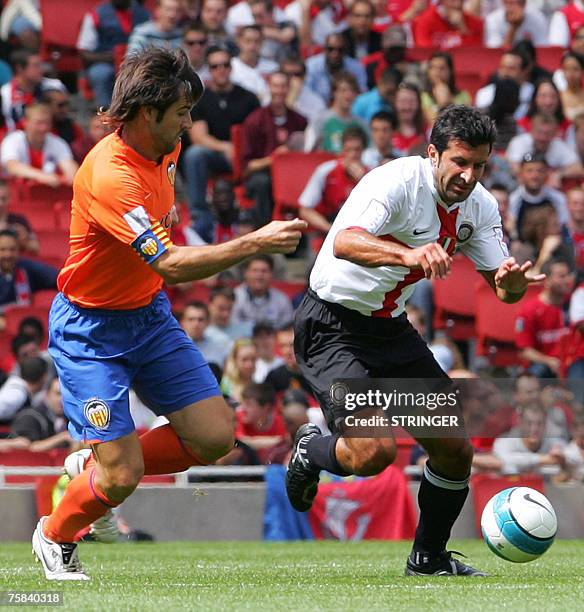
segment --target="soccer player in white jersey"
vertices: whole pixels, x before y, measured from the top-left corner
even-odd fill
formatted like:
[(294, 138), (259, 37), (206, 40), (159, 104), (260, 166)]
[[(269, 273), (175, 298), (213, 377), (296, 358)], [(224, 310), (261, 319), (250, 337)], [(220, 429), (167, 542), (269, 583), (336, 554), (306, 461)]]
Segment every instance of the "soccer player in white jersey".
[[(298, 430), (286, 480), (288, 496), (295, 510), (308, 511), (316, 494), (320, 469), (344, 476), (351, 474), (369, 476), (382, 472), (395, 459), (396, 449), (393, 437), (344, 437), (339, 430), (344, 408), (331, 400), (331, 385), (337, 379), (405, 378), (448, 379), (423, 340), (408, 322), (403, 308), (418, 279), (444, 279), (449, 273), (455, 247), (469, 257), (500, 299), (508, 304), (520, 300), (530, 283), (543, 281), (544, 275), (529, 277), (531, 261), (519, 266), (506, 250), (496, 200), (480, 183), (496, 134), (491, 120), (470, 107), (450, 106), (437, 117), (428, 146), (428, 160), (418, 156), (398, 159), (369, 172), (352, 191), (329, 232), (311, 273), (309, 291), (296, 314), (295, 347), (298, 364), (320, 403), (333, 435), (323, 436), (317, 426), (308, 423)], [(446, 546), (452, 527), (466, 500), (473, 449), (465, 435), (458, 437), (425, 437), (417, 440), (429, 455), (419, 491), (420, 520), (405, 572), (409, 575), (486, 575), (452, 557)]]

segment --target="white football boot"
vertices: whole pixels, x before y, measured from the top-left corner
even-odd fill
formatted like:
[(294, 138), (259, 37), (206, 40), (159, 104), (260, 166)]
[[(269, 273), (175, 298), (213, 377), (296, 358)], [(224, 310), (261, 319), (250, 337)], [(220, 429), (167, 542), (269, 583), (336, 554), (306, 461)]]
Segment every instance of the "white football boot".
[(44, 516), (39, 521), (32, 537), (32, 547), (33, 553), (42, 565), (47, 579), (60, 581), (69, 580), (86, 581), (91, 579), (86, 573), (85, 575), (78, 557), (77, 543), (56, 543), (46, 538), (43, 532), (43, 527), (44, 523), (48, 517)]
[[(104, 543), (116, 543), (120, 534), (118, 527), (117, 520), (111, 509), (108, 509), (105, 514), (90, 525), (90, 534), (98, 541)], [(64, 462), (64, 472), (68, 475), (71, 480), (80, 474), (84, 469), (85, 465), (91, 454), (91, 449), (82, 449), (68, 455)]]

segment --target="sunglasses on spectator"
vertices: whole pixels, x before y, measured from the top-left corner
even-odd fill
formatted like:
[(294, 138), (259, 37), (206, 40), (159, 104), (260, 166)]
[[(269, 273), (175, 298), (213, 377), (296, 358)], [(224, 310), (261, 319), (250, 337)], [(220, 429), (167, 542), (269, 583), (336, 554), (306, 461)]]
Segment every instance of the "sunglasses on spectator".
[(182, 42), (187, 46), (192, 46), (196, 45), (198, 46), (202, 46), (206, 45), (208, 41), (207, 38), (203, 38), (205, 39), (186, 39)]
[(302, 77), (304, 76), (304, 72), (300, 71), (284, 71), (284, 74), (290, 78), (297, 77)]
[(230, 62), (223, 62), (221, 63), (209, 64), (209, 68), (210, 70), (214, 70), (219, 68), (223, 68), (227, 69), (231, 67), (231, 66)]
[(329, 52), (337, 52), (341, 53), (345, 50), (343, 46), (336, 46), (338, 47), (332, 46), (326, 46), (326, 51)]

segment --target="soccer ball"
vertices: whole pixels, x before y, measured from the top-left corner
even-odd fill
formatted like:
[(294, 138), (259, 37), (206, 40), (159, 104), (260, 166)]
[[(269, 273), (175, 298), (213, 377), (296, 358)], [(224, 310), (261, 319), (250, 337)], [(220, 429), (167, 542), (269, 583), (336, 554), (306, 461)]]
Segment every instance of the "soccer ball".
[(536, 490), (526, 487), (512, 487), (499, 492), (489, 500), (482, 513), (481, 524), (483, 538), (490, 549), (498, 556), (508, 561), (522, 563), (534, 560), (543, 554), (553, 543), (557, 530), (557, 519), (554, 509), (546, 497)]

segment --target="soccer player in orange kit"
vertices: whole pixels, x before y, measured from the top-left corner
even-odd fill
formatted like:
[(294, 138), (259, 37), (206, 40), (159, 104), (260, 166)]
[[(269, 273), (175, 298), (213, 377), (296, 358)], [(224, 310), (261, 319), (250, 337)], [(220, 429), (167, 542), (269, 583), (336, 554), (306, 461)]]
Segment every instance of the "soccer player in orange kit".
[[(172, 316), (169, 301), (161, 290), (164, 281), (170, 284), (191, 281), (210, 276), (256, 253), (293, 252), (307, 224), (299, 220), (271, 223), (250, 234), (216, 246), (175, 247), (169, 235), (174, 199), (174, 181), (182, 133), (192, 126), (190, 112), (204, 90), (185, 53), (152, 48), (128, 57), (121, 67), (106, 118), (119, 129), (99, 142), (87, 156), (75, 177), (71, 227), (70, 254), (58, 278), (59, 291), (50, 311), (50, 350), (61, 381), (64, 405), (71, 435), (92, 445), (93, 453), (78, 476), (71, 481), (62, 500), (50, 516), (41, 518), (33, 535), (33, 548), (49, 580), (87, 580), (78, 558), (74, 535), (81, 529), (105, 515), (133, 492), (144, 474), (176, 473), (195, 465), (205, 465), (225, 455), (233, 446), (233, 417), (206, 362)], [(131, 386), (155, 413), (166, 416), (169, 423), (138, 437), (129, 410), (128, 393)]]

